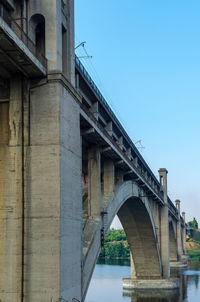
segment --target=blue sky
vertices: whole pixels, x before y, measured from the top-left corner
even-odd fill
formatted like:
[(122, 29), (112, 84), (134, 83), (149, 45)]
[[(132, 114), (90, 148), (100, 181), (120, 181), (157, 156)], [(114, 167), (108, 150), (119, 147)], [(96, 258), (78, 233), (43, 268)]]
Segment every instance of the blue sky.
[[(194, 0), (127, 0), (123, 1), (115, 0), (75, 0), (75, 7), (76, 45), (83, 41), (87, 42), (85, 48), (88, 54), (94, 58), (82, 61), (131, 138), (135, 142), (141, 139), (145, 149), (141, 150), (143, 156), (155, 174), (160, 167), (166, 167), (168, 171), (168, 193), (172, 200), (181, 199), (181, 210), (186, 212), (186, 221), (196, 217), (200, 224), (200, 179), (199, 175), (200, 163), (200, 33), (200, 0)], [(77, 55), (85, 55), (84, 49), (80, 46), (77, 50)]]

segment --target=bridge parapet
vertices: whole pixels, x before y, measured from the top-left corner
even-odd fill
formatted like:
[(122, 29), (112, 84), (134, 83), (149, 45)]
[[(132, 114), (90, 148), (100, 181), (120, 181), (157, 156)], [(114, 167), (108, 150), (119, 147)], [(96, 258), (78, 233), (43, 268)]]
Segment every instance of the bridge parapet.
[(12, 73), (19, 71), (23, 73), (26, 77), (31, 76), (42, 76), (46, 75), (47, 65), (47, 60), (44, 55), (40, 52), (38, 50), (35, 43), (32, 40), (28, 34), (27, 29), (27, 20), (25, 17), (17, 16), (13, 17), (13, 10), (8, 10), (6, 6), (0, 3), (0, 37), (1, 35), (0, 44), (1, 64), (6, 68)]

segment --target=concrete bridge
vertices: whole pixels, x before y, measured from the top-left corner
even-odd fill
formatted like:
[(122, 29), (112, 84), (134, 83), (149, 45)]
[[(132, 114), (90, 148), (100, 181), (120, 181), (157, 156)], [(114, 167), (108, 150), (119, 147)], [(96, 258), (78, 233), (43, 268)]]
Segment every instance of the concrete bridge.
[(159, 169), (159, 181), (155, 176), (108, 105), (84, 67), (74, 53), (74, 9), (72, 0), (32, 0), (28, 1), (2, 0), (0, 4), (0, 194), (0, 299), (7, 302), (38, 301), (84, 301), (101, 246), (114, 217), (118, 215), (126, 233), (131, 251), (131, 279), (124, 279), (124, 288), (176, 287), (177, 283), (170, 279), (170, 265), (182, 265), (186, 257), (185, 242), (185, 215), (180, 216), (180, 201), (176, 199), (176, 207), (167, 195), (167, 169)]

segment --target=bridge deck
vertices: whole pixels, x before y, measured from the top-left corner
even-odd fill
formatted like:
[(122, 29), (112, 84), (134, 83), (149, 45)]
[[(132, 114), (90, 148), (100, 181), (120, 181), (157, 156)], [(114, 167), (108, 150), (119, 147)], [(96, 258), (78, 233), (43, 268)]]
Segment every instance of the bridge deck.
[[(84, 141), (102, 146), (102, 152), (104, 156), (113, 159), (117, 167), (124, 171), (125, 179), (127, 180), (131, 179), (143, 186), (144, 190), (148, 196), (163, 204), (164, 203), (162, 186), (134, 144), (117, 118), (113, 112), (90, 76), (78, 58), (76, 56), (76, 87), (82, 97), (81, 112), (81, 128)], [(168, 205), (170, 214), (178, 220), (178, 213), (176, 208), (168, 196)], [(180, 222), (184, 223), (182, 217)]]

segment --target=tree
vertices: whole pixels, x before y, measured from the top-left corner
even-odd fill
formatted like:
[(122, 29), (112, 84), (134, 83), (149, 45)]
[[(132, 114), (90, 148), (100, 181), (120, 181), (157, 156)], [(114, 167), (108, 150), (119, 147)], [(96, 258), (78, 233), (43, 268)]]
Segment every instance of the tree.
[(198, 223), (196, 219), (194, 217), (193, 220), (189, 222), (188, 223), (191, 228), (198, 229)]

